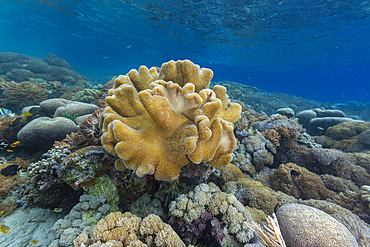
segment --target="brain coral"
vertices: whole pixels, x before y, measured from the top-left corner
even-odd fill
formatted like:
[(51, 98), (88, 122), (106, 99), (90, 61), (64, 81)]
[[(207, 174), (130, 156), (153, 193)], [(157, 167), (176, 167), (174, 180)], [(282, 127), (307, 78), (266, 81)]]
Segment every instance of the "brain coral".
[(103, 134), (101, 140), (104, 147), (109, 153), (119, 158), (115, 163), (118, 170), (126, 168), (134, 170), (139, 177), (148, 174), (153, 174), (157, 180), (165, 180), (176, 179), (179, 175), (180, 169), (190, 161), (197, 163), (209, 161), (212, 166), (218, 168), (227, 164), (231, 161), (236, 142), (233, 132), (234, 123), (240, 118), (241, 106), (230, 102), (225, 87), (216, 85), (212, 90), (208, 88), (213, 74), (212, 70), (201, 68), (188, 60), (182, 61), (171, 61), (163, 64), (160, 70), (154, 67), (150, 69), (142, 65), (138, 70), (132, 70), (125, 76), (121, 75), (115, 80), (115, 84), (106, 98), (107, 106), (101, 117), (100, 124)]
[(297, 247), (304, 246), (334, 246), (338, 247), (345, 246), (359, 246), (355, 238), (345, 226), (335, 219), (326, 213), (322, 211), (312, 207), (304, 205), (292, 203), (293, 204), (286, 204), (279, 208), (277, 212), (277, 216), (281, 231), (287, 246), (293, 246)]

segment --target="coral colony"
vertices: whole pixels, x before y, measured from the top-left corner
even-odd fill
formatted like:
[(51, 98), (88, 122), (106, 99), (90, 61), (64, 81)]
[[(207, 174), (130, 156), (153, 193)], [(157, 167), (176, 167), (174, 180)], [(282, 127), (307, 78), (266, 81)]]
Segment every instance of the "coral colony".
[[(292, 108), (262, 109), (262, 102), (252, 102), (267, 96), (257, 89), (232, 82), (222, 82), (211, 87), (213, 71), (199, 66), (188, 60), (170, 61), (159, 67), (133, 69), (125, 75), (116, 76), (104, 86), (93, 88), (64, 61), (51, 54), (44, 60), (8, 54), (17, 66), (23, 61), (22, 75), (31, 74), (34, 78), (15, 82), (16, 70), (7, 71), (4, 79), (0, 77), (0, 89), (3, 94), (2, 103), (17, 110), (31, 103), (37, 105), (25, 110), (19, 116), (3, 109), (0, 121), (1, 182), (0, 226), (0, 246), (47, 246), (56, 247), (117, 246), (166, 246), (170, 247), (195, 246), (339, 246), (370, 246), (370, 196), (369, 153), (360, 151), (369, 150), (369, 123), (347, 119), (342, 111), (318, 109), (316, 104), (295, 102), (298, 109), (305, 109), (295, 115)], [(31, 69), (31, 61), (52, 71), (66, 71), (67, 75), (58, 74), (58, 81)], [(25, 228), (37, 236), (16, 236)], [(26, 86), (30, 91), (23, 90), (22, 99), (15, 92)], [(327, 135), (313, 136), (324, 131)], [(270, 100), (267, 105), (271, 106), (275, 103)], [(73, 84), (74, 79), (79, 81), (78, 85)], [(41, 230), (46, 221), (51, 221)], [(273, 111), (269, 116), (262, 114)]]

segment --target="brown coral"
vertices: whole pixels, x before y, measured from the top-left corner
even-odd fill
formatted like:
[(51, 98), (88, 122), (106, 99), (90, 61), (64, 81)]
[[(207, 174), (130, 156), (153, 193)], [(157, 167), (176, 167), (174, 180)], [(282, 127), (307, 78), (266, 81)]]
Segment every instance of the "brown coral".
[(100, 127), (104, 133), (101, 140), (104, 147), (109, 153), (120, 158), (125, 167), (134, 170), (139, 177), (148, 174), (153, 174), (157, 180), (165, 180), (176, 179), (179, 175), (180, 169), (190, 161), (197, 163), (209, 161), (211, 165), (217, 168), (224, 166), (231, 161), (236, 142), (233, 133), (233, 123), (239, 119), (241, 109), (240, 105), (231, 103), (223, 86), (215, 86), (212, 90), (208, 88), (213, 74), (211, 70), (202, 68), (185, 59), (185, 61), (172, 61), (163, 64), (159, 73), (156, 67), (149, 69), (142, 65), (138, 71), (132, 70), (125, 76), (119, 76), (115, 81), (115, 85), (106, 98), (107, 106), (101, 118)]
[(38, 104), (44, 100), (48, 98), (47, 92), (45, 88), (47, 83), (41, 83), (26, 81), (19, 83), (13, 82), (6, 82), (6, 89), (4, 93), (5, 97), (2, 99), (1, 104), (8, 108), (9, 108), (15, 111), (21, 110), (24, 107), (30, 105), (34, 105)]
[[(263, 136), (267, 139), (271, 141), (276, 147), (279, 147), (280, 145), (279, 140), (280, 142), (281, 137), (278, 131), (274, 129), (269, 129), (267, 130), (262, 132)], [(286, 127), (284, 124), (285, 128), (286, 130)], [(286, 133), (285, 131), (284, 133)]]
[(70, 150), (71, 151), (75, 151), (81, 148), (89, 146), (97, 146), (101, 144), (100, 139), (102, 133), (98, 127), (100, 117), (104, 109), (103, 108), (99, 108), (87, 118), (83, 120), (79, 127), (80, 129), (76, 132), (72, 132), (71, 134), (67, 134), (66, 138), (61, 141), (56, 141), (53, 146), (61, 146)]
[[(327, 189), (319, 175), (311, 172), (305, 168), (292, 163), (286, 164), (281, 164), (271, 177), (271, 185), (274, 190), (279, 190), (283, 192), (293, 196), (297, 198), (308, 199), (312, 198), (315, 199), (323, 199), (332, 197), (336, 196), (334, 192)], [(293, 171), (300, 175), (293, 175), (292, 171)]]

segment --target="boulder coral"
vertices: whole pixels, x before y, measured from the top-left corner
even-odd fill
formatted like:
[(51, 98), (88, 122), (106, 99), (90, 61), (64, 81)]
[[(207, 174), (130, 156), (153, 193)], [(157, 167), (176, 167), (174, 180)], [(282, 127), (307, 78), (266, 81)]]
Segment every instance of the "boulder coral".
[(181, 168), (191, 161), (195, 163), (208, 162), (215, 168), (219, 168), (227, 164), (231, 161), (236, 142), (233, 132), (234, 123), (240, 118), (241, 106), (235, 103), (231, 103), (224, 87), (216, 85), (213, 90), (209, 89), (210, 82), (213, 76), (212, 70), (199, 67), (188, 60), (180, 61), (165, 62), (160, 70), (154, 67), (149, 68), (142, 66), (138, 70), (132, 70), (125, 76), (121, 75), (115, 80), (115, 84), (106, 98), (107, 106), (101, 117), (100, 126), (104, 134), (101, 139), (103, 147), (111, 154), (119, 158), (116, 163), (116, 169), (121, 170), (127, 168), (135, 171), (137, 175), (141, 177), (148, 174), (154, 175), (157, 180), (169, 180), (178, 178)]
[(312, 207), (294, 203), (292, 204), (287, 204), (279, 208), (276, 215), (280, 226), (281, 232), (288, 247), (289, 246), (354, 246), (352, 247), (359, 246), (355, 238), (349, 230), (341, 223), (329, 215), (322, 211)]

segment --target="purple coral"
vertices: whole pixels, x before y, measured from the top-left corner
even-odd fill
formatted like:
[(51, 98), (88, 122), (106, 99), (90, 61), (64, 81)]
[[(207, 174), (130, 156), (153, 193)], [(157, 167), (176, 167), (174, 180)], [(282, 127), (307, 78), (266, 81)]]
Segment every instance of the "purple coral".
[(185, 223), (184, 219), (181, 218), (176, 221), (174, 217), (170, 221), (171, 226), (175, 223), (179, 229), (180, 235), (183, 239), (187, 239), (191, 244), (210, 246), (208, 245), (220, 246), (225, 236), (222, 232), (222, 228), (226, 225), (210, 212), (202, 213), (201, 216), (191, 222), (189, 225)]

